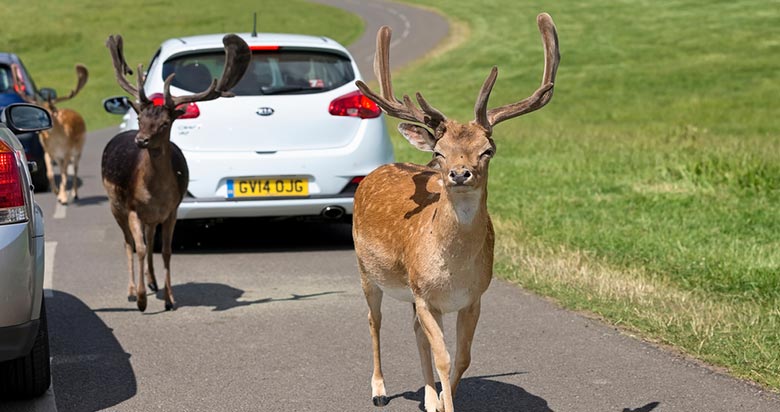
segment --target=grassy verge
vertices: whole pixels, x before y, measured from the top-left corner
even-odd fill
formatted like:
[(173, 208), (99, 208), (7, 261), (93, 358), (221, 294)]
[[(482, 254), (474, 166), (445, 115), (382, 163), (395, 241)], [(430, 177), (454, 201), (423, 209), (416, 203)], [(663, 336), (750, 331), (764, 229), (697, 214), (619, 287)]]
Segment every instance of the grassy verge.
[[(393, 77), (397, 93), (423, 92), (430, 102), (455, 119), (470, 120), (476, 92), (493, 64), (501, 69), (490, 107), (525, 98), (539, 85), (543, 58), (534, 16), (541, 11), (550, 12), (558, 25), (562, 58), (553, 103), (539, 112), (498, 126), (494, 135), (499, 149), (491, 169), (490, 206), (498, 231), (498, 274), (576, 309), (588, 310), (657, 342), (667, 343), (708, 362), (726, 367), (735, 374), (780, 391), (780, 213), (780, 119), (776, 113), (776, 96), (780, 95), (780, 74), (777, 65), (780, 7), (768, 8), (764, 2), (750, 0), (707, 2), (690, 0), (615, 2), (592, 0), (576, 2), (412, 0), (444, 12), (469, 26), (470, 36), (458, 49), (436, 56)], [(428, 161), (399, 137), (395, 140), (398, 160)]]
[(0, 35), (0, 51), (17, 53), (21, 57), (39, 87), (54, 87), (61, 96), (70, 91), (76, 84), (75, 63), (84, 63), (90, 71), (90, 79), (83, 91), (71, 101), (61, 104), (81, 112), (90, 130), (117, 125), (120, 118), (104, 113), (101, 104), (105, 97), (124, 94), (115, 81), (110, 57), (104, 43), (109, 34), (121, 33), (125, 40), (125, 55), (130, 65), (134, 67), (139, 63), (147, 64), (162, 41), (168, 38), (198, 34), (252, 31), (253, 12), (258, 12), (258, 32), (285, 32), (324, 35), (346, 44), (356, 39), (363, 31), (362, 19), (341, 10), (298, 0), (276, 0), (257, 2), (246, 0), (219, 2), (204, 0), (191, 0), (183, 3), (148, 0), (118, 0), (109, 2), (98, 0), (66, 0), (54, 1), (33, 0), (4, 2), (2, 9), (5, 17)]

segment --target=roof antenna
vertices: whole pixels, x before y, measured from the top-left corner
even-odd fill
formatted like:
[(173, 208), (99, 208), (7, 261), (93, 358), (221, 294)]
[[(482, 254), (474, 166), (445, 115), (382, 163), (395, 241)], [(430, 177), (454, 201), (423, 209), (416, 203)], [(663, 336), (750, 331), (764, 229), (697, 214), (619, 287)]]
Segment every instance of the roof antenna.
[(251, 37), (257, 37), (257, 28), (256, 30), (257, 24), (257, 14), (258, 13), (254, 12), (253, 23), (253, 29)]

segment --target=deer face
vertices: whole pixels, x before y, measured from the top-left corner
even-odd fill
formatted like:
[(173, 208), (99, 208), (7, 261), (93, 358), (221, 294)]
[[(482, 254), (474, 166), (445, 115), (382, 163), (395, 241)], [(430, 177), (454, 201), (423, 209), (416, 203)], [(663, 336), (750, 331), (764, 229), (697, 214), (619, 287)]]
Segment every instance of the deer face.
[(172, 123), (180, 112), (176, 110), (172, 110), (164, 105), (160, 105), (146, 104), (141, 107), (138, 114), (139, 129), (136, 135), (135, 140), (136, 145), (141, 148), (156, 149), (168, 144)]
[(406, 123), (399, 124), (399, 130), (409, 142), (420, 150), (432, 152), (434, 157), (428, 165), (438, 170), (441, 174), (441, 179), (447, 189), (456, 192), (465, 192), (485, 187), (487, 181), (489, 161), (495, 153), (496, 147), (488, 131), (474, 122), (463, 124), (454, 121), (446, 120), (439, 125), (433, 134), (426, 128), (417, 125)]

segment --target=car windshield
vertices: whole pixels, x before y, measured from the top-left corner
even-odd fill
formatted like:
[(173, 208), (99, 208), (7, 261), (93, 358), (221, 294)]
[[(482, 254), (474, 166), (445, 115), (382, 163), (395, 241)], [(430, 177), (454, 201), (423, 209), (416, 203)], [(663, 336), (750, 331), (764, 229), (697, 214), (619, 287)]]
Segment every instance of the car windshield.
[[(354, 74), (350, 60), (342, 55), (321, 51), (286, 49), (267, 51), (253, 51), (251, 63), (245, 75), (231, 91), (240, 96), (283, 94), (308, 94), (324, 92), (334, 89), (354, 80)], [(224, 64), (224, 53), (220, 51), (176, 56), (166, 61), (163, 66), (163, 79), (172, 73), (176, 75), (171, 85), (192, 92), (199, 92), (207, 88), (214, 78), (220, 78)]]

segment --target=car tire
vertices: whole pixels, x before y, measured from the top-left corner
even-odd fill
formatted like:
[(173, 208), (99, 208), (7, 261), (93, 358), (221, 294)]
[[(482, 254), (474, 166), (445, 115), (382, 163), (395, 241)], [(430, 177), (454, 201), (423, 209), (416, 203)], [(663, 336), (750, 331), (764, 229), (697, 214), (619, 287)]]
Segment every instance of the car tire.
[(0, 363), (0, 398), (11, 399), (27, 399), (36, 397), (45, 393), (51, 385), (50, 355), (45, 305), (42, 300), (41, 307), (39, 328), (31, 351), (25, 356)]
[(45, 168), (44, 166), (44, 170), (39, 169), (38, 172), (32, 175), (32, 182), (36, 192), (48, 192), (50, 189), (49, 181), (46, 175)]

